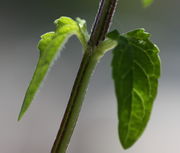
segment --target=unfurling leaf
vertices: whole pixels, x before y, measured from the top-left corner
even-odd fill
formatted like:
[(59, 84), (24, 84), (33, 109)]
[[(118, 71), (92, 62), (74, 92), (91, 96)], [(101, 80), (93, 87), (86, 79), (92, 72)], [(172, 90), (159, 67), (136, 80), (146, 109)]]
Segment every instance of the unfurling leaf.
[(87, 42), (89, 38), (86, 28), (86, 24), (85, 20), (81, 20), (80, 18), (77, 18), (77, 21), (72, 20), (71, 18), (65, 17), (61, 17), (55, 21), (56, 27), (56, 31), (47, 33), (41, 36), (41, 40), (39, 42), (38, 47), (40, 51), (40, 53), (38, 63), (32, 79), (26, 92), (22, 107), (19, 116), (18, 120), (20, 120), (29, 107), (36, 93), (40, 86), (48, 71), (57, 57), (60, 51), (70, 36), (75, 35), (78, 37), (84, 48), (85, 50)]
[[(122, 146), (126, 149), (132, 146), (142, 134), (145, 128), (150, 117), (154, 99), (155, 99), (157, 92), (158, 83), (158, 79), (160, 75), (160, 61), (158, 53), (159, 53), (159, 49), (149, 40), (150, 34), (145, 32), (143, 29), (139, 29), (128, 33), (124, 35), (119, 35), (119, 38), (117, 38), (117, 31), (115, 35), (118, 43), (117, 47), (113, 51), (113, 56), (112, 65), (113, 77), (115, 85), (115, 90), (118, 103), (118, 108), (119, 130), (119, 135)], [(113, 34), (110, 35), (113, 37)]]

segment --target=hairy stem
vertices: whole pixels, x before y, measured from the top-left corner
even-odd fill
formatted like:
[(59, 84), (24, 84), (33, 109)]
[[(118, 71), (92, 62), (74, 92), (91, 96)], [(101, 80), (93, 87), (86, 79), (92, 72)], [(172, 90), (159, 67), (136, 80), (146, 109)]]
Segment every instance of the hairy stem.
[(106, 34), (110, 26), (112, 18), (116, 8), (117, 2), (119, 0), (101, 0), (98, 12), (96, 16), (94, 24), (92, 30), (91, 36), (89, 41), (89, 45), (93, 47), (98, 45), (100, 41), (104, 40)]
[(86, 50), (81, 63), (75, 82), (73, 87), (67, 107), (64, 116), (59, 130), (55, 141), (51, 151), (51, 153), (65, 153), (67, 149), (68, 145), (76, 124), (81, 108), (85, 95), (89, 82), (91, 76), (95, 68), (95, 67), (99, 60), (96, 53), (98, 47), (97, 47), (100, 42), (100, 41), (104, 40), (106, 34), (109, 28), (111, 21), (111, 19), (113, 15), (117, 1), (118, 0), (101, 0), (100, 5), (94, 24), (90, 39), (89, 41), (87, 50)]
[(91, 55), (89, 51), (84, 54), (79, 70), (79, 71), (77, 75), (78, 76), (75, 81), (74, 87), (73, 87), (72, 91), (67, 108), (62, 121), (61, 126), (56, 139), (53, 147), (51, 153), (65, 153), (67, 148), (73, 131), (78, 118), (79, 114), (82, 104), (90, 77), (94, 69), (97, 62), (96, 60), (93, 60)]

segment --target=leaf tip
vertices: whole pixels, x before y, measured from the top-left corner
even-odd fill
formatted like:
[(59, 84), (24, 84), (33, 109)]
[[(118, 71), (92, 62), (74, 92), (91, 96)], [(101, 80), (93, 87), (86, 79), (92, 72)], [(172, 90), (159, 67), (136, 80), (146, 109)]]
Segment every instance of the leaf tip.
[(124, 150), (126, 150), (130, 148), (132, 146), (129, 146), (125, 144), (122, 143), (122, 146)]
[(121, 141), (122, 146), (124, 150), (126, 150), (132, 147), (135, 142), (131, 143), (127, 142), (129, 143), (125, 142), (123, 142)]
[(22, 112), (22, 108), (20, 112), (21, 113), (19, 113), (17, 121), (19, 122), (22, 118), (24, 115), (23, 110)]
[[(32, 101), (31, 97), (32, 98), (33, 97), (26, 96), (30, 94), (27, 92), (22, 105), (20, 111), (20, 112), (18, 116), (18, 121), (20, 121), (21, 120), (28, 109)], [(27, 95), (27, 93), (28, 93), (28, 94)], [(28, 97), (28, 98), (27, 99), (27, 97)], [(29, 98), (30, 98), (30, 99), (29, 100)]]
[(123, 148), (125, 150), (129, 149), (136, 143), (139, 138), (138, 136), (136, 139), (135, 139), (130, 136), (131, 137), (127, 136), (125, 139), (120, 136), (120, 141)]

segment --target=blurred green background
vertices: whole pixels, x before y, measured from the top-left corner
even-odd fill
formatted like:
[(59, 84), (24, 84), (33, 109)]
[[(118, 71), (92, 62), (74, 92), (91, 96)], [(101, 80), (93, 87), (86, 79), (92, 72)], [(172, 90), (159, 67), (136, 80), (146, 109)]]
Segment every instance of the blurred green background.
[[(53, 21), (61, 16), (80, 17), (87, 20), (89, 32), (98, 7), (98, 0), (33, 0), (29, 1), (25, 0), (0, 0), (0, 124), (0, 153), (49, 153), (61, 121), (77, 71), (82, 55), (80, 43), (75, 37), (71, 38), (61, 55), (61, 59), (56, 62), (31, 107), (21, 122), (17, 123), (17, 118), (24, 96), (26, 89), (33, 74), (38, 57), (37, 43), (41, 35), (54, 29)], [(119, 142), (117, 132), (117, 120), (116, 101), (113, 84), (111, 77), (111, 52), (107, 53), (97, 67), (96, 72), (91, 80), (89, 88), (77, 126), (73, 135), (72, 140), (67, 153), (179, 153), (180, 133), (180, 93), (180, 86), (179, 80), (180, 76), (179, 61), (180, 53), (180, 22), (179, 18), (180, 14), (180, 0), (165, 1), (161, 0), (155, 0), (154, 4), (146, 9), (143, 8), (139, 0), (119, 0), (118, 6), (111, 29), (117, 28), (122, 33), (133, 29), (142, 27), (152, 34), (152, 41), (158, 45), (161, 51), (162, 67), (162, 74), (160, 82), (159, 93), (154, 105), (151, 119), (144, 134), (138, 142), (130, 149), (126, 151), (122, 149)]]

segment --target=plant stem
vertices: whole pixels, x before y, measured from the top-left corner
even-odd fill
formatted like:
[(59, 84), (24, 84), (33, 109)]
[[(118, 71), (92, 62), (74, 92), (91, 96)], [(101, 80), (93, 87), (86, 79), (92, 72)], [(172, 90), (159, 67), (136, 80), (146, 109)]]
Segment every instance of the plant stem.
[(89, 82), (91, 76), (99, 60), (97, 57), (96, 50), (97, 52), (97, 47), (100, 41), (104, 40), (106, 34), (110, 25), (111, 19), (113, 15), (117, 1), (118, 0), (101, 0), (99, 9), (95, 21), (91, 35), (88, 45), (87, 49), (84, 54), (78, 73), (73, 87), (67, 107), (64, 116), (59, 130), (55, 141), (51, 151), (51, 153), (65, 153), (67, 149), (69, 142), (75, 127), (81, 108), (86, 92)]
[(100, 41), (104, 40), (106, 34), (110, 26), (112, 18), (116, 8), (117, 2), (119, 0), (101, 0), (99, 8), (94, 24), (89, 42), (89, 45), (93, 47), (98, 45)]
[(71, 137), (73, 131), (78, 118), (79, 114), (82, 104), (90, 77), (92, 73), (97, 62), (98, 61), (93, 60), (91, 55), (89, 51), (84, 54), (75, 82), (69, 101), (68, 105), (65, 112), (64, 117), (62, 121), (60, 129), (57, 136), (53, 147), (51, 153), (65, 153)]

